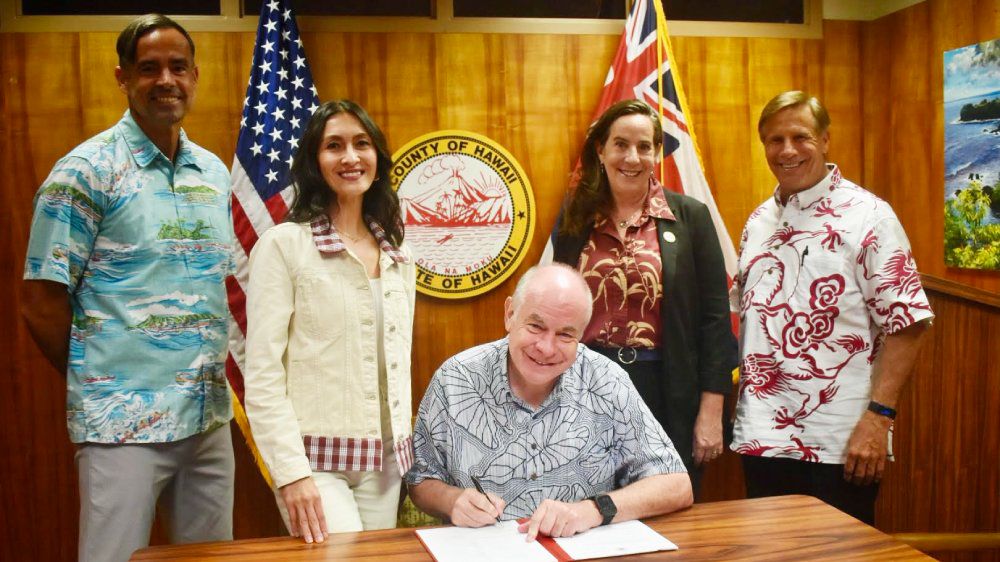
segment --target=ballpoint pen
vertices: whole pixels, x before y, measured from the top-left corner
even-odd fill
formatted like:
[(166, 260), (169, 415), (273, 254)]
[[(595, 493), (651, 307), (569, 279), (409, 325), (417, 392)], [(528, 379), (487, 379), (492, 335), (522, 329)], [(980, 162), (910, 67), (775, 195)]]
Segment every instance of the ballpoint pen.
[[(478, 478), (474, 476), (470, 476), (471, 479), (477, 491), (481, 493), (489, 500), (489, 497), (482, 486)], [(496, 516), (496, 520), (499, 524), (500, 520), (501, 522), (499, 514)], [(492, 501), (489, 502), (492, 504)]]

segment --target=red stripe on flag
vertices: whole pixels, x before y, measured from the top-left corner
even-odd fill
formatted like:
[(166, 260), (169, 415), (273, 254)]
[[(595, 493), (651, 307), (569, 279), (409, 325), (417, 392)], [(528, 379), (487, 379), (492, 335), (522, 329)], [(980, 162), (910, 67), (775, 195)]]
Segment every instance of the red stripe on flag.
[(225, 281), (227, 290), (230, 311), (241, 332), (245, 335), (247, 327), (246, 312), (246, 295), (234, 276), (228, 276)]
[(245, 405), (245, 389), (242, 374), (232, 355), (228, 354), (226, 364), (226, 375), (233, 392), (241, 405)]
[(281, 223), (284, 219), (285, 215), (287, 214), (288, 208), (283, 198), (280, 194), (275, 194), (265, 201), (265, 205), (275, 224)]
[(231, 201), (234, 229), (238, 241), (244, 249), (246, 255), (249, 256), (252, 249), (258, 239), (258, 235), (238, 198), (233, 195)]
[(662, 176), (659, 180), (661, 185), (674, 192), (680, 194), (685, 194), (683, 179), (678, 169), (673, 154), (663, 159), (662, 167), (658, 167), (658, 171), (662, 171)]

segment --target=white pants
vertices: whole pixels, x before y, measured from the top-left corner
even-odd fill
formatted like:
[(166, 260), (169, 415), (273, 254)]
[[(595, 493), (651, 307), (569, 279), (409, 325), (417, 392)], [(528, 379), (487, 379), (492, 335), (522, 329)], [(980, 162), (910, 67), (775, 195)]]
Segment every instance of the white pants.
[[(392, 441), (387, 441), (383, 443), (382, 471), (313, 472), (312, 477), (320, 493), (328, 531), (333, 533), (394, 528), (396, 524), (400, 493), (401, 479), (397, 465)], [(289, 516), (279, 490), (274, 490), (279, 510), (287, 529), (290, 528)]]
[(232, 540), (232, 521), (234, 464), (230, 427), (226, 424), (214, 430), (174, 442), (146, 444), (107, 444), (85, 443), (79, 445), (75, 457), (78, 473), (81, 504), (78, 555), (81, 562), (126, 562), (135, 550), (147, 546), (158, 499), (171, 542), (175, 543)]

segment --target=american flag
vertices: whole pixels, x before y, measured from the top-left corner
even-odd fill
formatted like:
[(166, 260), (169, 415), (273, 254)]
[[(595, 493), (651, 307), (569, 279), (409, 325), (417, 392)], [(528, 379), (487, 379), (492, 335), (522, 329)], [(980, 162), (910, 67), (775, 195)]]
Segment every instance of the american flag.
[[(694, 135), (685, 116), (685, 104), (679, 79), (670, 64), (673, 59), (666, 30), (666, 20), (659, 0), (636, 0), (632, 5), (619, 46), (606, 78), (600, 101), (593, 115), (594, 121), (611, 105), (624, 99), (641, 99), (660, 112), (663, 129), (663, 157), (657, 173), (658, 181), (668, 189), (691, 196), (705, 204), (709, 208), (722, 250), (730, 283), (736, 271), (737, 256), (705, 178), (698, 154)], [(556, 233), (554, 229), (542, 256), (542, 263), (551, 262), (553, 240)]]
[(234, 321), (229, 334), (230, 351), (227, 363), (227, 377), (235, 397), (234, 410), (236, 418), (265, 478), (270, 482), (269, 476), (258, 454), (252, 438), (243, 408), (244, 400), (243, 368), (245, 356), (246, 294), (249, 255), (260, 234), (284, 218), (292, 197), (292, 189), (288, 182), (288, 175), (298, 140), (311, 115), (318, 107), (319, 101), (289, 0), (271, 0), (261, 6), (257, 35), (232, 171), (232, 213), (237, 242), (235, 275), (227, 279), (229, 306)]

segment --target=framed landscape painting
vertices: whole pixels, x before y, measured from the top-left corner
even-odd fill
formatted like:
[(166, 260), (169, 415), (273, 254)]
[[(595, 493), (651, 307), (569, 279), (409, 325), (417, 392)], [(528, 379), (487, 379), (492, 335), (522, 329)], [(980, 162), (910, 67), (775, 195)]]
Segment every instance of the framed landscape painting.
[(944, 185), (945, 211), (944, 232), (945, 264), (952, 267), (1000, 270), (1000, 39), (996, 39), (944, 52), (944, 132), (945, 170)]

